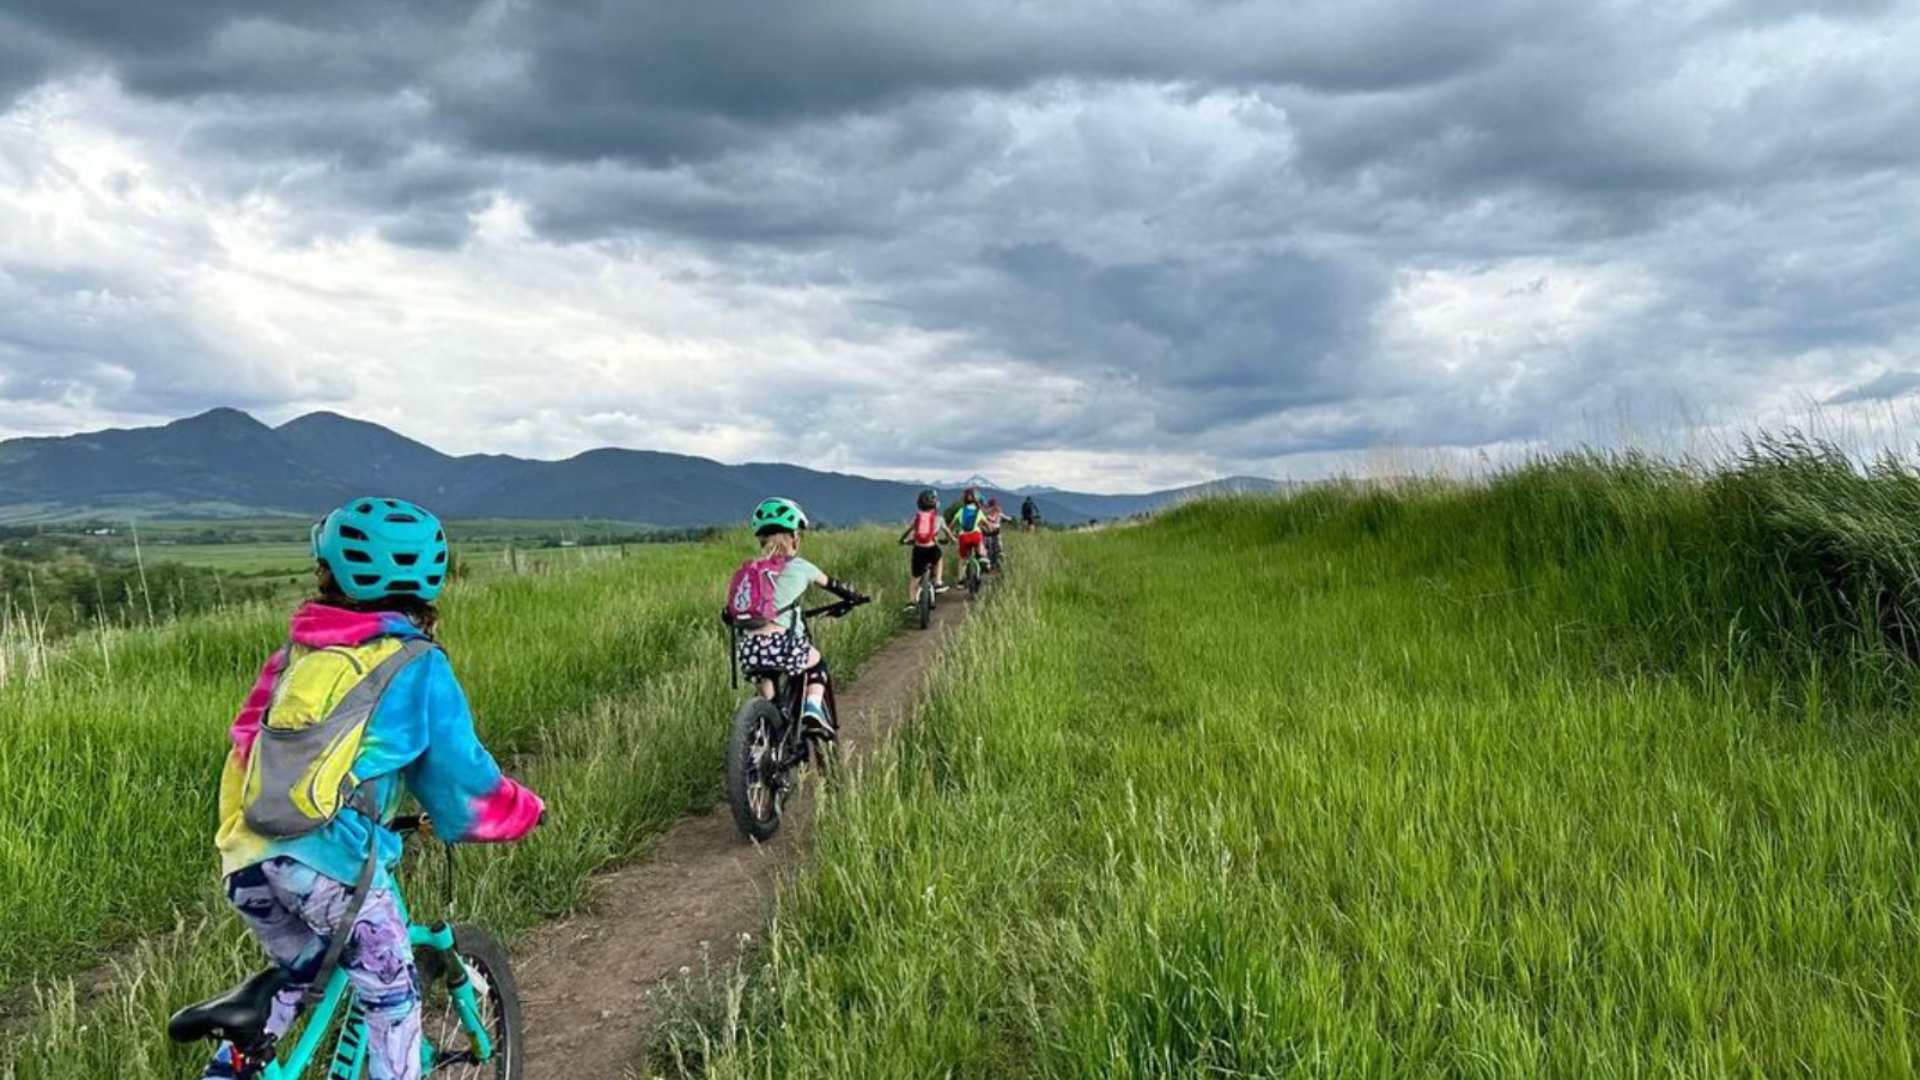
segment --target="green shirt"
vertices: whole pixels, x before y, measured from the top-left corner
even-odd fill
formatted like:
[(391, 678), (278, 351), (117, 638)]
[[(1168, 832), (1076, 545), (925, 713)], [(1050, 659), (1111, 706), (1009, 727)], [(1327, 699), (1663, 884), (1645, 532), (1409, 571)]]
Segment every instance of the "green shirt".
[(799, 601), (822, 573), (816, 566), (804, 558), (796, 556), (789, 560), (775, 581), (775, 602), (778, 609), (785, 610), (791, 605), (794, 609), (782, 616), (782, 622), (790, 632), (805, 634), (804, 618), (799, 608)]

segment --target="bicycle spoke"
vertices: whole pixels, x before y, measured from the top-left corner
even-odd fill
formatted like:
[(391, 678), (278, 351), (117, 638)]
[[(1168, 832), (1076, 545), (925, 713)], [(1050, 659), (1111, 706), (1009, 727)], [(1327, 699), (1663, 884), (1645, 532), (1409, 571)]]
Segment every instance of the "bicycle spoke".
[(756, 732), (755, 739), (750, 750), (748, 797), (749, 808), (756, 818), (763, 821), (773, 817), (776, 795), (769, 765), (772, 757), (771, 734), (763, 724)]

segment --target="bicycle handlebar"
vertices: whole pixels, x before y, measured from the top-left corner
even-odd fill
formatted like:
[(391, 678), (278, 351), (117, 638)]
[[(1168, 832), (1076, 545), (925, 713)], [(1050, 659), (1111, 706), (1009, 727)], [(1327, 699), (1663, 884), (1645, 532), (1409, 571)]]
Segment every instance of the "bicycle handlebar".
[(842, 600), (816, 608), (804, 610), (802, 613), (804, 618), (809, 619), (825, 617), (836, 618), (850, 614), (855, 608), (871, 602), (871, 597), (863, 596)]

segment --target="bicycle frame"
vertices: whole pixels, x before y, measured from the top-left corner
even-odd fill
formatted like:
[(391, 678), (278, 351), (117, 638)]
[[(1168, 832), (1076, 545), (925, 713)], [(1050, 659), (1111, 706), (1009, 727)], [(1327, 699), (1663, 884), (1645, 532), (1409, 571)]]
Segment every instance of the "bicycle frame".
[[(322, 998), (307, 1014), (300, 1037), (286, 1058), (270, 1062), (255, 1075), (259, 1080), (298, 1080), (314, 1062), (320, 1046), (343, 1004), (348, 1013), (336, 1039), (327, 1080), (361, 1080), (366, 1066), (366, 1028), (364, 1015), (343, 967), (335, 967)], [(495, 1048), (480, 1018), (478, 999), (471, 980), (463, 978), (449, 989), (464, 1028), (472, 1041), (472, 1051), (477, 1061), (491, 1060)], [(453, 930), (447, 923), (427, 926), (413, 922), (396, 884), (394, 894), (403, 919), (407, 919), (410, 945), (451, 953), (454, 947)], [(438, 1051), (422, 1033), (423, 1074), (431, 1074)]]
[(964, 578), (984, 579), (989, 563), (985, 556), (986, 542), (983, 538), (982, 543), (973, 550), (962, 565), (962, 574)]

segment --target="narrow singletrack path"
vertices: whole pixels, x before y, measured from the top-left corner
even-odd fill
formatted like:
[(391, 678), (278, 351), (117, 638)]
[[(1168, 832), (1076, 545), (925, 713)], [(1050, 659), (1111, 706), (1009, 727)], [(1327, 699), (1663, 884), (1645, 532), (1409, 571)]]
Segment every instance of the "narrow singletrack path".
[[(724, 804), (670, 827), (647, 861), (596, 878), (591, 911), (535, 929), (516, 951), (515, 974), (525, 1003), (529, 1080), (615, 1080), (640, 1058), (666, 1006), (659, 988), (684, 968), (699, 971), (704, 960), (731, 965), (744, 934), (759, 934), (778, 879), (804, 856), (810, 801), (803, 797), (790, 802), (779, 835), (763, 846), (741, 838)], [(862, 664), (856, 681), (838, 691), (843, 767), (889, 737), (907, 716), (942, 641), (959, 627), (970, 605), (957, 587), (943, 601), (929, 630), (906, 629)], [(715, 725), (726, 725), (728, 716), (715, 716)], [(716, 757), (716, 775), (725, 764)]]

